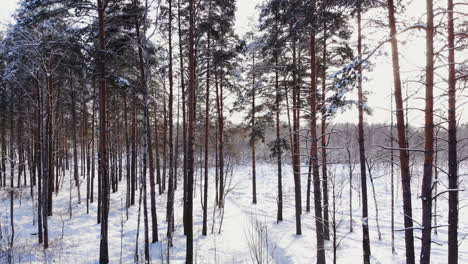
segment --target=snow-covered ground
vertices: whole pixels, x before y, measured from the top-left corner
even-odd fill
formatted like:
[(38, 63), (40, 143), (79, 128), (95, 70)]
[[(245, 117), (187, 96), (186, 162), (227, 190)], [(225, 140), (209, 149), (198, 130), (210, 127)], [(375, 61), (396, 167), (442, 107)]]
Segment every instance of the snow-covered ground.
[[(291, 167), (285, 164), (283, 178), (284, 190), (284, 221), (276, 224), (277, 202), (277, 177), (275, 164), (262, 163), (257, 166), (257, 205), (251, 204), (251, 185), (250, 166), (234, 166), (230, 191), (227, 195), (224, 218), (217, 209), (213, 214), (214, 196), (214, 173), (210, 175), (210, 183), (208, 223), (209, 235), (205, 237), (201, 235), (202, 222), (200, 178), (197, 174), (194, 207), (195, 257), (197, 263), (253, 263), (251, 250), (252, 241), (258, 241), (259, 237), (255, 235), (256, 226), (261, 226), (267, 239), (269, 262), (262, 263), (315, 263), (316, 246), (313, 201), (311, 212), (306, 212), (307, 169), (303, 168), (302, 186), (303, 194), (302, 236), (295, 236), (294, 187)], [(72, 188), (73, 198), (73, 216), (70, 220), (68, 205), (69, 198), (68, 179), (66, 179), (64, 187), (54, 199), (54, 215), (49, 218), (49, 226), (50, 248), (45, 252), (37, 242), (37, 228), (34, 224), (32, 203), (29, 194), (29, 188), (22, 189), (15, 199), (15, 244), (14, 249), (15, 263), (98, 263), (100, 227), (96, 222), (96, 203), (90, 205), (90, 213), (86, 215), (86, 203), (77, 204), (76, 190)], [(390, 175), (381, 168), (374, 173), (382, 239), (379, 241), (375, 218), (376, 214), (372, 189), (369, 181), (369, 218), (372, 259), (372, 263), (405, 263), (404, 233), (397, 231), (395, 235), (396, 245), (396, 254), (391, 253), (391, 214)], [(344, 165), (337, 165), (330, 168), (330, 177), (336, 174), (335, 189), (339, 199), (336, 199), (339, 247), (337, 257), (337, 263), (361, 262), (362, 257), (361, 229), (358, 170), (354, 172), (353, 208), (354, 232), (349, 233), (349, 193), (348, 168)], [(109, 218), (109, 252), (112, 263), (133, 263), (135, 258), (135, 243), (137, 228), (138, 204), (130, 208), (128, 221), (125, 214), (125, 180), (119, 187), (119, 192), (111, 195), (111, 206)], [(157, 195), (157, 205), (160, 242), (150, 245), (152, 263), (163, 263), (167, 257), (167, 250), (165, 213), (166, 195)], [(176, 231), (174, 238), (174, 247), (170, 249), (170, 262), (175, 263), (185, 263), (185, 241), (182, 224), (182, 193), (178, 189), (175, 209)], [(432, 252), (432, 263), (447, 263), (447, 227), (440, 227), (434, 237)], [(2, 189), (0, 206), (1, 222), (3, 232), (2, 249), (4, 245), (9, 221), (9, 194)], [(468, 192), (460, 192), (460, 242), (468, 235), (467, 215)], [(396, 192), (395, 229), (403, 229), (401, 194), (398, 174), (395, 178)], [(421, 202), (417, 199), (420, 184), (415, 176), (413, 182), (413, 209), (416, 222), (420, 222)], [(447, 221), (447, 198), (440, 195), (438, 205), (438, 225), (445, 225)], [(459, 263), (468, 263), (468, 242), (464, 241), (460, 244)], [(139, 259), (143, 259), (143, 222), (140, 226)], [(331, 242), (326, 242), (327, 260), (331, 263), (333, 258)], [(333, 210), (332, 201), (332, 181), (330, 181), (330, 214)], [(417, 256), (419, 254), (420, 241), (415, 239)], [(85, 184), (82, 184), (82, 196), (85, 197)], [(224, 221), (218, 234), (221, 217)], [(212, 234), (213, 218), (215, 223)], [(414, 234), (419, 237), (419, 230)], [(0, 259), (2, 264), (7, 259)]]

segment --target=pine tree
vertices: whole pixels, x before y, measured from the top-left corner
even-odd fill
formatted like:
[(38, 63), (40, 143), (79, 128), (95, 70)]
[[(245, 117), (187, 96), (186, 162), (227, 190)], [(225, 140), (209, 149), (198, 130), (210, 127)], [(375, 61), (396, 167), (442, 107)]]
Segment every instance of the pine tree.
[(434, 23), (433, 4), (432, 0), (427, 0), (426, 3), (427, 12), (426, 45), (426, 75), (425, 116), (424, 138), (425, 140), (424, 165), (421, 194), (422, 208), (422, 224), (423, 228), (422, 233), (420, 263), (429, 264), (430, 262), (432, 238), (432, 222), (433, 180), (434, 144), (434, 90)]
[(449, 66), (448, 93), (448, 165), (449, 189), (452, 190), (449, 194), (449, 205), (448, 220), (449, 224), (448, 237), (448, 264), (458, 264), (458, 224), (459, 218), (458, 205), (459, 201), (458, 188), (458, 178), (457, 137), (457, 131), (456, 110), (457, 104), (456, 100), (457, 96), (456, 89), (455, 63), (454, 32), (454, 17), (453, 12), (454, 8), (454, 4), (452, 0), (448, 0), (448, 38), (448, 62)]
[(186, 204), (187, 215), (186, 246), (186, 263), (191, 264), (194, 262), (193, 255), (193, 191), (194, 169), (194, 133), (195, 111), (195, 86), (196, 80), (195, 44), (195, 9), (194, 0), (189, 0), (189, 64), (188, 69), (189, 67), (188, 98), (188, 119), (187, 162), (187, 192), (184, 203)]
[(406, 262), (409, 264), (415, 263), (413, 226), (412, 210), (411, 193), (411, 179), (409, 167), (409, 160), (408, 145), (405, 131), (407, 124), (405, 125), (403, 101), (401, 84), (400, 69), (399, 55), (397, 37), (395, 13), (395, 9), (393, 0), (387, 0), (387, 7), (389, 15), (389, 23), (390, 33), (392, 37), (391, 41), (393, 74), (394, 82), (394, 92), (396, 109), (398, 142), (399, 150), (400, 169), (402, 188), (405, 234)]

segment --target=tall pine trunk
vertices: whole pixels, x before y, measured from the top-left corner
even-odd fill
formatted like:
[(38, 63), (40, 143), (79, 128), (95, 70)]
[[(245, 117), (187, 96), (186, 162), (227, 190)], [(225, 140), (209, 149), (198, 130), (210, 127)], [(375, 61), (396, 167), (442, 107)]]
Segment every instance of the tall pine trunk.
[(194, 0), (190, 0), (189, 3), (189, 73), (188, 102), (188, 127), (187, 162), (187, 193), (185, 198), (187, 219), (186, 228), (187, 226), (186, 235), (186, 263), (191, 264), (194, 262), (193, 253), (193, 192), (194, 168), (194, 137), (195, 109), (195, 85), (196, 81), (195, 70), (195, 61), (194, 44), (195, 16), (195, 10)]
[[(328, 185), (328, 176), (327, 153), (327, 120), (325, 115), (322, 115), (321, 124), (321, 143), (322, 171), (323, 201), (324, 233), (324, 239), (328, 240), (330, 239), (329, 216), (329, 208)], [(326, 97), (326, 71), (327, 49), (327, 29), (326, 20), (324, 20), (323, 27), (323, 36), (324, 34), (323, 47), (322, 62), (323, 66), (322, 77), (322, 101), (324, 104)]]
[(73, 167), (73, 178), (75, 182), (75, 185), (77, 189), (78, 197), (78, 203), (82, 202), (81, 201), (80, 186), (79, 172), (78, 165), (79, 167), (78, 160), (78, 156), (77, 135), (77, 129), (76, 125), (77, 121), (76, 114), (76, 94), (73, 86), (71, 83), (71, 90), (72, 88), (71, 95), (72, 106), (71, 113), (73, 126), (72, 130), (73, 150)]
[[(256, 78), (255, 73), (253, 73), (252, 82), (252, 104), (251, 131), (251, 137), (250, 141), (251, 151), (252, 158), (251, 156), (252, 166), (252, 203), (255, 204), (257, 203), (256, 186), (256, 143), (255, 145), (256, 137), (256, 125), (255, 121), (256, 105)], [(255, 71), (255, 55), (254, 53), (252, 60), (252, 70)]]
[(275, 58), (275, 88), (276, 96), (275, 100), (276, 112), (276, 131), (277, 163), (278, 190), (277, 213), (277, 222), (283, 221), (283, 199), (282, 176), (282, 149), (280, 129), (280, 96), (279, 77), (278, 60), (278, 56), (276, 53)]
[(456, 108), (456, 95), (455, 60), (454, 26), (453, 7), (454, 7), (453, 0), (448, 0), (448, 54), (449, 75), (448, 86), (448, 173), (449, 189), (452, 190), (449, 194), (448, 231), (448, 264), (458, 264), (458, 221), (459, 216), (458, 207), (459, 196), (458, 191), (458, 169), (457, 146), (457, 131)]
[[(370, 257), (371, 253), (370, 246), (369, 230), (368, 209), (367, 179), (366, 172), (365, 140), (364, 139), (364, 99), (362, 87), (362, 68), (359, 64), (358, 69), (358, 110), (359, 114), (358, 129), (359, 154), (360, 160), (361, 190), (362, 206), (362, 221), (363, 241), (362, 239), (363, 247), (363, 263), (368, 264), (370, 263)], [(358, 54), (360, 60), (362, 56), (362, 39), (361, 16), (361, 5), (359, 0), (358, 5), (357, 17), (358, 21)]]
[[(140, 33), (140, 23), (137, 17), (135, 18), (136, 34), (138, 46), (139, 67), (141, 83), (143, 90), (144, 116), (144, 142), (145, 146), (144, 163), (143, 182), (145, 185), (143, 188), (145, 193), (143, 198), (145, 199), (144, 205), (145, 223), (145, 242), (147, 242), (147, 223), (146, 216), (147, 212), (146, 203), (147, 190), (146, 185), (146, 168), (149, 168), (150, 182), (151, 217), (152, 229), (152, 242), (154, 243), (158, 241), (158, 227), (156, 210), (155, 187), (155, 179), (153, 163), (151, 132), (149, 113), (148, 90), (146, 74), (145, 68), (146, 66), (143, 52), (143, 48), (146, 43), (141, 40), (145, 38), (146, 28), (146, 11), (145, 11), (143, 24), (144, 26), (143, 37)], [(149, 262), (149, 252), (148, 245), (145, 245), (145, 256)], [(135, 4), (137, 7), (137, 0)]]
[(173, 77), (173, 67), (172, 44), (172, 0), (169, 0), (169, 20), (168, 27), (169, 39), (169, 107), (169, 140), (169, 174), (167, 208), (167, 220), (168, 224), (167, 231), (168, 242), (171, 247), (172, 245), (172, 230), (174, 214), (173, 212), (174, 204), (174, 181), (175, 177), (174, 170), (173, 136), (173, 92), (174, 88)]
[(46, 87), (43, 89), (41, 97), (42, 103), (41, 105), (42, 107), (41, 115), (42, 113), (41, 145), (42, 177), (43, 186), (42, 187), (42, 213), (43, 235), (43, 243), (44, 249), (47, 249), (49, 245), (48, 232), (49, 198), (49, 194), (51, 191), (49, 187), (51, 182), (49, 181), (50, 175), (50, 165), (49, 161), (50, 155), (49, 156), (50, 147), (49, 149), (50, 140), (49, 142), (50, 127), (49, 123), (51, 122), (50, 101), (47, 95), (50, 91), (51, 82), (51, 78), (47, 77), (46, 80)]
[[(210, 67), (211, 53), (211, 36), (209, 31), (207, 34), (207, 47), (208, 55), (207, 66), (206, 79), (205, 116), (205, 120), (204, 155), (204, 178), (203, 201), (203, 214), (202, 235), (207, 236), (207, 223), (208, 201), (208, 182), (209, 166), (208, 168), (209, 160), (209, 138), (210, 116), (210, 83), (211, 71)], [(210, 0), (209, 5), (209, 18), (211, 18), (211, 7), (212, 1)]]
[(310, 135), (311, 147), (310, 152), (313, 171), (314, 200), (315, 214), (315, 220), (317, 251), (317, 264), (326, 264), (324, 243), (322, 210), (320, 178), (319, 175), (318, 155), (317, 140), (317, 90), (317, 83), (316, 78), (317, 74), (316, 63), (316, 45), (315, 32), (312, 32), (311, 36), (310, 45), (311, 75), (310, 98), (311, 115), (310, 118)]
[(397, 35), (394, 5), (393, 0), (388, 0), (387, 5), (389, 16), (389, 23), (390, 33), (392, 37), (391, 41), (393, 74), (394, 80), (394, 93), (396, 106), (397, 128), (399, 152), (399, 157), (401, 178), (402, 188), (405, 235), (406, 261), (407, 264), (415, 264), (414, 240), (411, 193), (411, 178), (409, 164), (409, 156), (407, 139), (406, 134), (405, 116), (402, 95), (402, 89), (400, 73), (400, 68)]
[(218, 205), (219, 209), (224, 207), (224, 147), (224, 126), (223, 103), (223, 96), (222, 75), (215, 71), (216, 100), (217, 107), (218, 129), (218, 165), (219, 169), (218, 178), (219, 180)]
[(395, 168), (394, 159), (394, 117), (393, 110), (394, 112), (393, 101), (390, 97), (391, 111), (390, 136), (390, 145), (391, 149), (390, 152), (391, 179), (390, 177), (391, 183), (391, 235), (392, 251), (393, 255), (396, 251), (395, 250), (395, 223), (394, 219), (395, 213), (395, 194), (394, 173), (394, 166)]
[(296, 231), (296, 235), (302, 235), (301, 216), (302, 212), (301, 185), (300, 158), (300, 118), (300, 114), (298, 110), (299, 106), (298, 95), (300, 89), (299, 84), (297, 80), (297, 63), (296, 46), (296, 42), (294, 39), (293, 44), (293, 66), (294, 64), (293, 82), (294, 86), (292, 92), (292, 110), (293, 114), (292, 149), (292, 156), (294, 184), (295, 200), (295, 213)]
[(434, 98), (433, 94), (434, 82), (434, 49), (433, 45), (434, 33), (433, 10), (433, 4), (432, 0), (426, 0), (427, 10), (426, 47), (426, 82), (425, 115), (425, 125), (424, 129), (425, 139), (424, 165), (423, 174), (421, 199), (422, 203), (422, 238), (420, 260), (421, 264), (430, 264), (431, 246), (432, 242), (431, 238), (432, 234), (432, 206), (433, 196), (432, 192), (433, 176), (434, 146), (434, 121), (433, 108)]
[(101, 180), (101, 224), (100, 253), (99, 262), (104, 264), (109, 263), (108, 242), (108, 224), (109, 202), (109, 188), (108, 165), (107, 140), (106, 132), (107, 130), (107, 117), (106, 102), (107, 92), (106, 83), (105, 44), (105, 12), (107, 4), (107, 1), (101, 0), (97, 0), (98, 6), (98, 23), (99, 35), (98, 40), (99, 48), (97, 64), (98, 64), (99, 82), (99, 117), (100, 121), (99, 142), (99, 177)]
[[(179, 53), (181, 77), (182, 108), (183, 138), (182, 143), (183, 141), (183, 200), (186, 201), (187, 183), (187, 129), (186, 92), (184, 77), (184, 61), (182, 33), (181, 19), (181, 0), (178, 0), (178, 26), (179, 48)], [(187, 233), (187, 209), (185, 201), (183, 204), (183, 217), (184, 235), (188, 234)]]

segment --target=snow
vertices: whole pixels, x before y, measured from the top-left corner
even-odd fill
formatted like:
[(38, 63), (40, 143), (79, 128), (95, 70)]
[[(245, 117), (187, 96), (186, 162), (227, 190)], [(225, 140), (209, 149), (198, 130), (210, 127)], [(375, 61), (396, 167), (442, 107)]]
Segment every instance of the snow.
[[(209, 235), (205, 238), (201, 234), (202, 224), (200, 173), (197, 169), (194, 208), (194, 253), (197, 263), (252, 263), (250, 251), (248, 246), (255, 222), (259, 222), (265, 225), (268, 236), (268, 246), (273, 263), (314, 263), (316, 251), (315, 246), (315, 224), (313, 207), (310, 212), (305, 212), (305, 205), (307, 174), (303, 173), (302, 182), (303, 195), (302, 236), (295, 235), (294, 187), (291, 166), (284, 163), (283, 180), (284, 222), (276, 223), (277, 184), (276, 165), (272, 163), (260, 163), (257, 167), (257, 205), (251, 205), (251, 191), (250, 166), (241, 164), (234, 167), (232, 183), (232, 189), (226, 197), (224, 218), (221, 234), (217, 233), (221, 217), (220, 210), (213, 213), (214, 195), (212, 188), (214, 184), (214, 170), (210, 175), (210, 184), (208, 222)], [(28, 187), (24, 187), (17, 193), (15, 201), (15, 245), (14, 249), (15, 263), (98, 263), (99, 251), (100, 225), (96, 223), (96, 202), (90, 205), (90, 213), (86, 215), (86, 202), (84, 197), (78, 205), (75, 186), (72, 190), (73, 204), (73, 218), (69, 218), (68, 204), (69, 194), (69, 181), (68, 176), (58, 196), (54, 195), (54, 214), (49, 220), (50, 249), (44, 251), (37, 241), (37, 227), (33, 225), (32, 206)], [(373, 200), (369, 196), (369, 219), (360, 219), (359, 194), (359, 171), (354, 171), (353, 190), (353, 198), (354, 232), (349, 233), (349, 190), (347, 165), (338, 164), (330, 167), (330, 177), (336, 174), (336, 192), (342, 194), (337, 200), (338, 239), (342, 240), (338, 253), (338, 263), (347, 263), (352, 260), (360, 262), (362, 258), (362, 242), (361, 221), (369, 225), (372, 256), (372, 263), (405, 263), (404, 232), (395, 231), (396, 253), (392, 255), (390, 235), (390, 177), (378, 177), (374, 178), (380, 215), (380, 223), (383, 240), (379, 241), (375, 221), (375, 212)], [(125, 180), (122, 180), (117, 193), (112, 193), (109, 218), (109, 253), (112, 263), (119, 263), (122, 243), (122, 263), (134, 263), (135, 241), (137, 227), (138, 205), (132, 206), (129, 211), (129, 219), (126, 220), (124, 205), (125, 189)], [(182, 223), (182, 193), (179, 189), (176, 193), (175, 217), (176, 231), (174, 235), (174, 246), (170, 251), (171, 263), (185, 263), (185, 240)], [(153, 263), (163, 263), (167, 250), (165, 212), (166, 194), (157, 196), (157, 206), (160, 242), (151, 244), (150, 249)], [(432, 248), (432, 263), (447, 263), (447, 227), (439, 227), (434, 238), (435, 243)], [(0, 207), (1, 227), (5, 235), (9, 225), (9, 192), (2, 188)], [(395, 175), (396, 193), (395, 230), (404, 230), (402, 213), (401, 192), (398, 175)], [(413, 177), (413, 203), (415, 219), (420, 223), (421, 203), (418, 199), (419, 187), (417, 177)], [(438, 197), (438, 225), (447, 223), (447, 203), (444, 194)], [(461, 209), (460, 220), (460, 241), (468, 234), (467, 209)], [(468, 263), (468, 243), (464, 242), (460, 245), (459, 263)], [(143, 260), (143, 222), (140, 226), (139, 258)], [(332, 242), (326, 242), (327, 262), (332, 263)], [(465, 207), (468, 196), (466, 192), (460, 192), (460, 208)], [(418, 259), (420, 243), (416, 238), (416, 254)], [(210, 233), (215, 215), (214, 233)], [(82, 196), (85, 197), (85, 187), (81, 187)], [(415, 236), (419, 236), (420, 229), (415, 229)], [(0, 263), (5, 263), (1, 257), (5, 257), (0, 252)], [(332, 187), (329, 183), (330, 204)], [(386, 172), (381, 167), (377, 174)], [(3, 250), (5, 245), (2, 239), (1, 244)], [(151, 202), (148, 195), (148, 207)], [(62, 223), (64, 227), (62, 240)]]
[(130, 86), (130, 82), (126, 79), (121, 77), (118, 77), (117, 80), (117, 84), (121, 87), (126, 87)]

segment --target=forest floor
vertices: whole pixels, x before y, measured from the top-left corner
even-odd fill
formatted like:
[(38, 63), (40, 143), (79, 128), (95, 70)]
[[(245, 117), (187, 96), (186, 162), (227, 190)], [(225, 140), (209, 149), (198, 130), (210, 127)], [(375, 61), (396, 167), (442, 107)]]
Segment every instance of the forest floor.
[[(234, 166), (226, 197), (224, 217), (218, 209), (214, 213), (214, 170), (210, 177), (208, 224), (209, 233), (207, 237), (201, 236), (202, 224), (200, 170), (197, 174), (194, 207), (194, 242), (196, 263), (315, 263), (316, 245), (313, 200), (311, 204), (311, 212), (306, 212), (307, 168), (303, 167), (302, 187), (303, 195), (302, 236), (295, 235), (294, 187), (291, 167), (285, 164), (283, 178), (284, 222), (276, 223), (277, 205), (277, 177), (275, 164), (262, 163), (257, 166), (257, 205), (252, 204), (250, 166)], [(86, 213), (86, 185), (83, 179), (81, 194), (83, 200), (78, 204), (76, 188), (72, 186), (72, 218), (69, 211), (70, 188), (67, 177), (59, 194), (54, 196), (54, 214), (49, 219), (50, 248), (44, 251), (37, 241), (37, 228), (28, 186), (15, 193), (14, 219), (15, 235), (13, 250), (14, 263), (98, 263), (99, 253), (100, 225), (96, 223), (97, 203), (90, 204), (90, 213)], [(337, 236), (339, 247), (337, 253), (337, 263), (361, 262), (362, 254), (361, 210), (359, 199), (359, 180), (358, 171), (354, 170), (352, 195), (353, 232), (350, 233), (349, 192), (349, 174), (347, 165), (335, 165), (330, 168), (330, 177), (335, 176), (335, 181), (330, 180), (330, 215), (333, 211), (332, 190), (335, 184)], [(376, 200), (369, 181), (369, 222), (372, 258), (372, 263), (405, 263), (404, 232), (395, 231), (395, 254), (391, 249), (391, 180), (386, 168), (377, 168), (373, 174), (376, 194)], [(138, 218), (138, 202), (130, 208), (127, 221), (125, 206), (125, 180), (122, 180), (117, 193), (112, 193), (109, 218), (109, 252), (111, 263), (134, 263), (135, 259)], [(441, 226), (433, 236), (432, 263), (447, 263), (447, 197), (443, 195), (438, 197), (437, 224)], [(167, 193), (156, 196), (157, 202), (158, 229), (160, 241), (150, 245), (152, 263), (167, 263), (167, 249), (165, 211)], [(185, 263), (185, 240), (182, 223), (182, 193), (179, 189), (176, 193), (174, 247), (170, 249), (170, 263)], [(468, 233), (468, 192), (460, 192), (460, 223), (459, 236), (460, 242), (459, 263), (468, 263), (468, 241), (464, 241)], [(0, 263), (6, 263), (6, 244), (11, 230), (9, 226), (10, 208), (8, 191), (1, 190), (0, 215), (2, 235), (0, 241)], [(399, 177), (395, 176), (395, 229), (403, 229), (401, 192)], [(420, 220), (421, 204), (418, 197), (420, 183), (417, 177), (413, 177), (413, 207), (416, 226)], [(141, 215), (138, 254), (140, 260), (144, 259), (143, 215)], [(326, 242), (327, 262), (333, 263), (333, 244), (331, 240)], [(379, 241), (376, 221), (375, 200), (378, 204), (381, 239)], [(416, 255), (419, 255), (420, 240), (415, 238)], [(263, 261), (252, 261), (260, 256)], [(420, 233), (417, 229), (414, 236), (419, 237)], [(445, 189), (441, 183), (439, 190)], [(150, 203), (148, 194), (148, 211)]]

